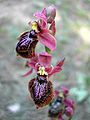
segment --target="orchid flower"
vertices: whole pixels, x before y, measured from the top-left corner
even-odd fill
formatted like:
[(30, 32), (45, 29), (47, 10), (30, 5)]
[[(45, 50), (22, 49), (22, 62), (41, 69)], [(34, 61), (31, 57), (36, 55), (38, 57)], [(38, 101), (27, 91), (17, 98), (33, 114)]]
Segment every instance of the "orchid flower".
[(56, 49), (56, 40), (54, 36), (55, 34), (56, 29), (55, 26), (55, 21), (53, 20), (51, 24), (49, 30), (47, 27), (47, 23), (48, 25), (47, 21), (46, 12), (46, 8), (45, 8), (40, 12), (38, 12), (33, 15), (39, 20), (32, 22), (30, 22), (32, 27), (32, 30), (25, 32), (19, 36), (21, 37), (17, 38), (19, 39), (19, 41), (16, 46), (16, 50), (17, 54), (21, 56), (22, 57), (27, 58), (31, 58), (35, 56), (35, 49), (36, 45), (38, 42), (39, 41), (45, 46), (51, 50), (52, 51)]
[[(38, 38), (40, 42), (51, 50), (52, 50), (52, 51), (56, 49), (56, 40), (54, 36), (52, 35), (54, 34), (55, 34), (55, 27), (55, 21), (53, 25), (52, 23), (51, 26), (52, 27), (50, 28), (51, 30), (52, 31), (54, 32), (53, 34), (51, 34), (50, 31), (49, 29), (48, 31), (47, 24), (48, 24), (47, 21), (46, 12), (46, 8), (45, 8), (40, 12), (38, 12), (33, 15), (38, 19), (36, 23), (36, 24), (35, 23), (35, 22), (30, 23), (33, 25), (34, 26), (32, 28), (34, 28), (34, 30), (38, 31)], [(54, 20), (51, 22), (53, 23)], [(52, 28), (54, 28), (54, 30), (52, 29), (51, 28)], [(35, 24), (35, 27), (34, 25), (32, 24)]]
[(26, 65), (30, 67), (30, 71), (23, 75), (26, 76), (32, 73), (33, 70), (35, 70), (37, 74), (35, 78), (31, 80), (30, 80), (28, 88), (31, 94), (31, 96), (35, 103), (37, 107), (37, 108), (42, 107), (50, 103), (54, 96), (54, 92), (53, 90), (52, 83), (49, 79), (49, 77), (55, 73), (60, 71), (64, 61), (64, 59), (61, 61), (54, 67), (51, 66), (51, 64), (52, 56), (46, 52), (43, 52), (37, 55), (33, 58), (31, 58), (29, 62), (26, 63)]

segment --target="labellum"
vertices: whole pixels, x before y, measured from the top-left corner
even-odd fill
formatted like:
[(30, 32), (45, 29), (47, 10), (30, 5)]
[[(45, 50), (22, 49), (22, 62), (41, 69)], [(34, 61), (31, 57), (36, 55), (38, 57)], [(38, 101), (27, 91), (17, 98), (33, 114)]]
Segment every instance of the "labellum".
[(43, 75), (37, 75), (37, 77), (33, 79), (29, 82), (29, 84), (28, 88), (31, 94), (31, 96), (35, 103), (37, 107), (37, 108), (42, 107), (50, 103), (53, 98), (54, 94), (52, 85), (51, 81), (49, 81), (47, 76), (45, 75), (41, 76)]
[(21, 56), (22, 57), (27, 58), (31, 58), (35, 56), (35, 48), (38, 41), (37, 38), (37, 33), (33, 30), (23, 33), (19, 38), (19, 41), (16, 46), (16, 50), (17, 54)]

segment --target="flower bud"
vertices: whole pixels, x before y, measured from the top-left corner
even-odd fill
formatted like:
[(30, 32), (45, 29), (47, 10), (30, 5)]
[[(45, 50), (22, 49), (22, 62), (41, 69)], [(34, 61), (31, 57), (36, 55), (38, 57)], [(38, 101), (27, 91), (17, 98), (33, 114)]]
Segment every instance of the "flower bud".
[(55, 19), (56, 13), (56, 9), (54, 5), (52, 5), (47, 8), (46, 9), (47, 22), (49, 23), (53, 23), (51, 22)]
[(62, 86), (61, 89), (64, 95), (65, 98), (67, 95), (68, 95), (69, 91), (66, 87)]
[(65, 113), (68, 117), (72, 117), (74, 111), (73, 110), (71, 107), (66, 107), (65, 112)]
[(65, 106), (68, 106), (74, 109), (75, 108), (75, 104), (74, 101), (68, 98), (65, 98), (63, 102), (64, 102)]

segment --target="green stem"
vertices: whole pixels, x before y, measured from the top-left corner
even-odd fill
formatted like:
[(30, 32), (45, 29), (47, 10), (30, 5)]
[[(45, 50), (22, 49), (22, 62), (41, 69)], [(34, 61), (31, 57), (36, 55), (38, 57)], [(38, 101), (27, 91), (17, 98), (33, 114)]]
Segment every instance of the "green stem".
[(51, 53), (51, 50), (47, 47), (45, 45), (45, 50), (47, 53)]

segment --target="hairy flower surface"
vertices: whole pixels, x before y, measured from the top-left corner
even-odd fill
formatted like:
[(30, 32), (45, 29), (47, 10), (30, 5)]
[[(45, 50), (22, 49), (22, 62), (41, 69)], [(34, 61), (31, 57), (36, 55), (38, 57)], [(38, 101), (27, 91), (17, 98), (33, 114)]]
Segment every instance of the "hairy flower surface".
[(37, 35), (35, 31), (34, 30), (30, 30), (32, 31), (25, 32), (19, 36), (21, 37), (17, 38), (19, 39), (19, 41), (16, 46), (16, 50), (17, 54), (21, 56), (22, 57), (27, 58), (31, 58), (35, 56), (35, 48), (38, 41), (37, 39)]
[(54, 96), (53, 87), (51, 81), (49, 81), (47, 76), (46, 75), (42, 76), (43, 75), (37, 75), (37, 77), (31, 80), (30, 81), (28, 87), (29, 91), (30, 91), (32, 99), (33, 99), (35, 104), (37, 108), (42, 107), (50, 103)]

